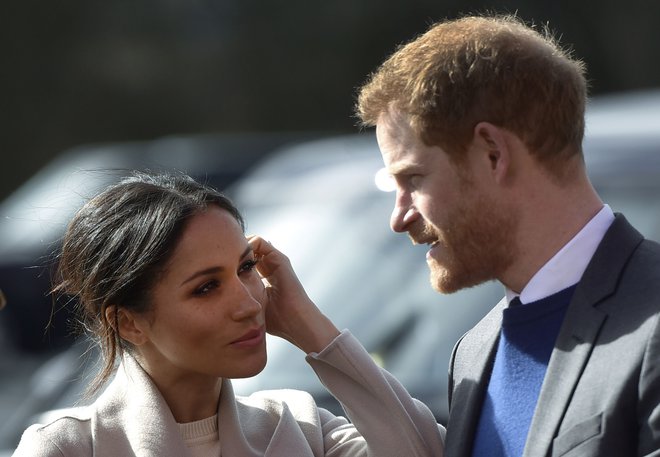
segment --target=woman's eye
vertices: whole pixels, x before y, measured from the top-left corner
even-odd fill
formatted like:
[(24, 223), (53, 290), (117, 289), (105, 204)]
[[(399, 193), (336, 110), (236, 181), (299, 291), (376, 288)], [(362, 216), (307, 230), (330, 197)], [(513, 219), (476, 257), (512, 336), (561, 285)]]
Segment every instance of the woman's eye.
[(219, 286), (219, 281), (215, 280), (211, 280), (211, 281), (206, 282), (197, 288), (193, 291), (193, 294), (199, 296), (208, 294), (211, 291), (218, 288)]
[(258, 260), (254, 259), (251, 259), (246, 261), (242, 264), (241, 265), (239, 269), (239, 274), (246, 272), (250, 272), (253, 271), (258, 263)]

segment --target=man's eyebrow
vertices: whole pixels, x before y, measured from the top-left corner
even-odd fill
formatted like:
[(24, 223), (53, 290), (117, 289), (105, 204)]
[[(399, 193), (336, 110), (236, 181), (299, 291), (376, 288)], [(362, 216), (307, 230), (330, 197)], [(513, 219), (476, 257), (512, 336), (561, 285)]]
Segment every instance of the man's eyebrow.
[(395, 176), (407, 175), (412, 174), (416, 172), (422, 168), (420, 164), (412, 162), (400, 162), (402, 163), (397, 163), (390, 166), (387, 170), (390, 175)]

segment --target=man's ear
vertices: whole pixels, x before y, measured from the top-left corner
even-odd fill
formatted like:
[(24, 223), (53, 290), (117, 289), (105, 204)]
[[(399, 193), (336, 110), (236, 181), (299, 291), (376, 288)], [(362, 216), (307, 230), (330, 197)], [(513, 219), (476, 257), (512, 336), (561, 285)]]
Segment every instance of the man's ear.
[(139, 346), (144, 344), (148, 341), (148, 337), (145, 331), (145, 326), (146, 322), (143, 317), (121, 307), (112, 305), (105, 308), (105, 315), (106, 319), (119, 335), (123, 339), (131, 343), (135, 346)]
[(507, 140), (507, 132), (504, 130), (488, 122), (479, 122), (474, 129), (473, 141), (482, 155), (481, 157), (486, 161), (489, 172), (497, 182), (503, 182), (510, 173), (511, 169), (512, 152), (510, 148), (510, 144)]

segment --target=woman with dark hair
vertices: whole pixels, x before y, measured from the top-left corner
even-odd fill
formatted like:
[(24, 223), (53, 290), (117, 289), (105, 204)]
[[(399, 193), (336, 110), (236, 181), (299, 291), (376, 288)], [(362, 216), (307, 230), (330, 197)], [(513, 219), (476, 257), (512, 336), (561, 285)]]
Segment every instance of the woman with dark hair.
[[(137, 172), (91, 199), (76, 215), (67, 229), (59, 261), (57, 291), (76, 298), (85, 329), (101, 346), (104, 365), (90, 390), (101, 393), (91, 405), (73, 408), (49, 423), (31, 425), (24, 434), (14, 456), (297, 456), (442, 456), (442, 428), (438, 426), (430, 410), (415, 399), (388, 373), (378, 367), (349, 331), (340, 332), (309, 299), (284, 255), (258, 236), (245, 237), (242, 215), (224, 195), (183, 175), (151, 175)], [(291, 342), (307, 354), (306, 359), (330, 392), (342, 403), (351, 422), (317, 406), (309, 394), (294, 390), (261, 392), (245, 397), (234, 396), (230, 379), (256, 376), (266, 364), (265, 330)]]

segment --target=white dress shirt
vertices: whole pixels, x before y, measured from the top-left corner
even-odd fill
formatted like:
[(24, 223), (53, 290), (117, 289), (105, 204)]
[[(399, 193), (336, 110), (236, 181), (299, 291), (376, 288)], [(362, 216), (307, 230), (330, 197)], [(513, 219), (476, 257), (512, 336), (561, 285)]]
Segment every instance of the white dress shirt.
[(530, 303), (551, 295), (577, 283), (581, 277), (608, 229), (614, 220), (614, 214), (609, 205), (605, 205), (596, 215), (534, 275), (519, 294), (506, 287), (506, 298), (508, 304), (515, 297), (519, 295), (522, 304)]

